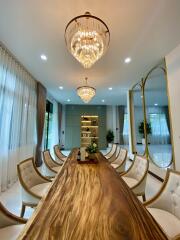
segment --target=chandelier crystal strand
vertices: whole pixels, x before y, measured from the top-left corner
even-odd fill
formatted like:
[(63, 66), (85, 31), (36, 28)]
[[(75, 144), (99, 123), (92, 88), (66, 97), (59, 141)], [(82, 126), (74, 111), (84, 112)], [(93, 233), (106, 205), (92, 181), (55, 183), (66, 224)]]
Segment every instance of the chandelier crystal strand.
[(77, 17), (71, 20), (68, 24), (65, 31), (65, 36), (66, 44), (68, 49), (71, 53), (84, 67), (85, 68), (89, 68), (99, 59), (103, 56), (109, 46), (110, 36), (109, 30), (105, 23), (100, 19), (96, 17), (91, 15), (90, 13), (86, 12), (85, 14)]
[(86, 79), (86, 84), (87, 85), (83, 86), (77, 88), (77, 93), (80, 98), (81, 98), (84, 103), (87, 103), (92, 100), (92, 99), (95, 95), (96, 93), (96, 89), (92, 87), (88, 86), (87, 81), (88, 78), (86, 76), (85, 81)]

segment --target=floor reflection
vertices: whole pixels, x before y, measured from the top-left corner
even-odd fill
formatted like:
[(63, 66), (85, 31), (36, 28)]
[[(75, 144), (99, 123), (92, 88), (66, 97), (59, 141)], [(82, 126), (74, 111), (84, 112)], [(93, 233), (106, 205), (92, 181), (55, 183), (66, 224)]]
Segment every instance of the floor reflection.
[[(152, 159), (156, 165), (160, 167), (165, 168), (171, 163), (172, 157), (172, 146), (170, 144), (164, 145), (156, 145), (150, 144), (149, 146), (148, 144), (149, 151)], [(145, 145), (137, 144), (136, 147), (137, 153), (141, 155), (144, 155), (145, 149)], [(126, 145), (121, 146), (126, 148), (127, 150), (128, 148), (128, 146)]]
[(171, 163), (172, 157), (172, 146), (170, 145), (150, 145), (148, 146), (150, 155), (152, 159), (155, 163), (156, 164), (160, 167), (166, 167)]

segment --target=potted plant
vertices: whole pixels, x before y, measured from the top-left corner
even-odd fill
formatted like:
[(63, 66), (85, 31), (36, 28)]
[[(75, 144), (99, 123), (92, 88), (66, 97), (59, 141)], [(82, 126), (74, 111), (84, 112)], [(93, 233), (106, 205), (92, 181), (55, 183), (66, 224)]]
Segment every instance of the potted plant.
[(94, 142), (90, 144), (86, 149), (87, 153), (88, 151), (88, 156), (90, 160), (94, 160), (95, 158), (95, 153), (97, 153), (98, 149), (98, 147), (96, 143)]
[(106, 139), (109, 147), (109, 144), (113, 142), (114, 140), (114, 134), (112, 130), (108, 130), (106, 137)]
[[(145, 137), (144, 126), (144, 122), (142, 122), (144, 121), (140, 122), (139, 128), (139, 132), (142, 136), (142, 144), (145, 145)], [(150, 123), (146, 123), (146, 129), (147, 137), (150, 133), (151, 135), (151, 124)]]

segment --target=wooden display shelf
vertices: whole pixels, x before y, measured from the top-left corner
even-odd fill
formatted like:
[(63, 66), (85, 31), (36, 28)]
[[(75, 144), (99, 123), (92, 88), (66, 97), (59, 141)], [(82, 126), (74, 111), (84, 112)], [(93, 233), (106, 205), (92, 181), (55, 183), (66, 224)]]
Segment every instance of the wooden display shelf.
[[(81, 116), (81, 146), (87, 146), (95, 141), (98, 145), (98, 132), (99, 120), (98, 116), (91, 115), (93, 116), (87, 115), (83, 115), (85, 116)], [(87, 129), (92, 129), (89, 131), (87, 131)]]

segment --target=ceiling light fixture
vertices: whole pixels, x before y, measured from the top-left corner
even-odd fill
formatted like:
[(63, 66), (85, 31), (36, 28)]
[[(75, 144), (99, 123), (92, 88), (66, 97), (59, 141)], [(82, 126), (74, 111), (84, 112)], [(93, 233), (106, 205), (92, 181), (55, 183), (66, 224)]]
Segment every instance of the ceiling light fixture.
[(105, 100), (104, 99), (101, 100), (104, 104)]
[(40, 56), (43, 61), (47, 61), (47, 56), (43, 54)]
[(99, 59), (104, 55), (108, 48), (110, 40), (110, 33), (108, 28), (106, 24), (99, 18), (90, 14), (91, 13), (87, 12), (83, 15), (81, 15), (74, 18), (67, 24), (65, 31), (65, 39), (67, 47), (70, 52), (84, 67), (85, 68), (89, 68)]
[(158, 106), (158, 103), (155, 103), (154, 106)]
[(59, 89), (62, 90), (63, 90), (63, 86), (59, 86)]
[(77, 90), (77, 95), (81, 98), (84, 103), (87, 103), (92, 100), (92, 99), (95, 95), (96, 93), (96, 89), (92, 87), (88, 86), (87, 81), (88, 78), (87, 77), (85, 78), (86, 84), (85, 86), (78, 87)]
[(111, 91), (112, 89), (112, 87), (107, 88)]
[(131, 58), (129, 57), (128, 57), (123, 61), (126, 63), (130, 63), (131, 62)]
[(68, 99), (67, 98), (67, 102), (70, 102), (72, 100)]

